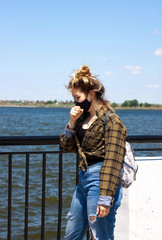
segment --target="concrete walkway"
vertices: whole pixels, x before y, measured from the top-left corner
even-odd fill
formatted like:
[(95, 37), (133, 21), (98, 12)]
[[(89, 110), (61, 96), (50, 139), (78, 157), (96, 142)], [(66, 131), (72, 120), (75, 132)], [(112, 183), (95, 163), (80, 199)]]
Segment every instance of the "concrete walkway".
[(115, 235), (115, 240), (129, 240), (129, 206), (128, 193), (128, 189), (124, 189), (123, 187), (123, 197), (122, 202), (120, 208), (119, 208), (116, 216), (116, 220)]
[(138, 162), (139, 169), (137, 175), (137, 179), (129, 189), (124, 189), (124, 195), (121, 207), (119, 208), (117, 218), (115, 233), (115, 240), (162, 240), (162, 226), (161, 228), (162, 221), (162, 186), (162, 157), (158, 157), (153, 159), (147, 158), (143, 158)]

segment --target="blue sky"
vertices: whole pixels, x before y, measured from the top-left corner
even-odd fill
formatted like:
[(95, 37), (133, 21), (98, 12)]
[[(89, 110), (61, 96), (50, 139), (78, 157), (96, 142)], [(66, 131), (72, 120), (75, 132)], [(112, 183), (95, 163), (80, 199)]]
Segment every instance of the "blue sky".
[(17, 100), (72, 100), (72, 98), (64, 86), (69, 80), (69, 76), (83, 64), (90, 66), (92, 73), (97, 75), (106, 88), (106, 98), (113, 102), (121, 103), (126, 100), (136, 99), (140, 102), (158, 103), (162, 103), (162, 4), (162, 0), (136, 0), (132, 1), (122, 0), (116, 0), (112, 1), (106, 0), (86, 0), (81, 1), (67, 0), (58, 1), (52, 0), (30, 0), (26, 1), (10, 0), (0, 0), (0, 99)]

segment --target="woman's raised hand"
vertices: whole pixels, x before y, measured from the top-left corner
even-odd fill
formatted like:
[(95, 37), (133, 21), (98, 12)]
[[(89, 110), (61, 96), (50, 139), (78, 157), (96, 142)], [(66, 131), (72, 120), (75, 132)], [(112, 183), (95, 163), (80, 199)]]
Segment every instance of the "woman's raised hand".
[(75, 127), (75, 123), (77, 119), (81, 116), (84, 110), (79, 107), (81, 106), (74, 106), (73, 108), (72, 106), (70, 113), (70, 118), (71, 116), (69, 123), (70, 127), (74, 128)]

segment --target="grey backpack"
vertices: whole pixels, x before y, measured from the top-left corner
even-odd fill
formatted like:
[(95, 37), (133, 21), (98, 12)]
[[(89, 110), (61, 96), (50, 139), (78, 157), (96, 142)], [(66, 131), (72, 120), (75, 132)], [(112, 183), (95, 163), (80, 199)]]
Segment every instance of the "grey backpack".
[[(122, 187), (127, 188), (132, 184), (135, 179), (136, 181), (136, 174), (138, 169), (138, 165), (136, 164), (135, 159), (134, 152), (132, 146), (131, 147), (130, 143), (126, 142), (126, 152), (124, 157), (122, 166), (120, 174), (120, 180)], [(103, 123), (103, 130), (105, 135), (105, 127), (108, 115), (114, 112), (109, 112), (106, 116)]]

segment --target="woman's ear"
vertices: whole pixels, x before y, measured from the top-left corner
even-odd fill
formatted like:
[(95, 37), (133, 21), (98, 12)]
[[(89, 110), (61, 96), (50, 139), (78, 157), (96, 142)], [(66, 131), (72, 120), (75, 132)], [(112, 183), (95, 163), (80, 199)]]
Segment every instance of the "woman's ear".
[(95, 92), (92, 90), (90, 90), (89, 93), (90, 98), (93, 99), (95, 96)]

